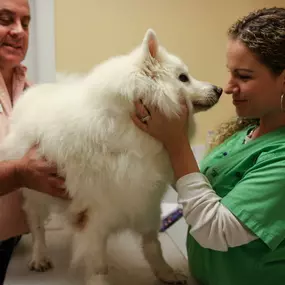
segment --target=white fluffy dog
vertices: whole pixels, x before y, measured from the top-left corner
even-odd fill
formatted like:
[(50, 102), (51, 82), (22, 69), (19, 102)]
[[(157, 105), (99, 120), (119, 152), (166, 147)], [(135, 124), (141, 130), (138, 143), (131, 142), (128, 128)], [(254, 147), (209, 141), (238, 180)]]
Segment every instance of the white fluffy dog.
[(189, 137), (194, 134), (195, 126), (193, 116), (195, 111), (208, 109), (218, 101), (223, 90), (211, 84), (196, 80), (188, 74), (188, 69), (182, 61), (159, 45), (155, 34), (152, 30), (148, 30), (141, 45), (129, 54), (110, 59), (98, 66), (87, 75), (77, 80), (52, 84), (44, 84), (31, 87), (17, 103), (12, 114), (10, 131), (1, 147), (1, 160), (21, 158), (32, 145), (39, 143), (39, 154), (57, 163), (61, 175), (66, 176), (66, 189), (73, 200), (66, 202), (29, 189), (23, 189), (25, 198), (25, 208), (33, 238), (33, 253), (30, 267), (36, 270), (47, 269), (50, 263), (45, 243), (43, 224), (52, 206), (57, 205), (69, 221), (74, 233), (73, 244), (73, 260), (82, 263), (86, 270), (86, 284), (107, 285), (106, 243), (110, 234), (129, 228), (142, 236), (142, 248), (145, 257), (156, 276), (166, 282), (180, 282), (185, 278), (175, 273), (163, 258), (157, 232), (160, 225), (160, 204), (168, 184), (172, 182), (172, 171), (168, 157), (161, 143), (152, 138), (134, 125), (129, 115), (134, 109), (134, 100), (140, 98), (145, 102), (156, 106), (169, 117), (176, 116), (180, 110), (179, 97), (185, 97), (189, 108)]

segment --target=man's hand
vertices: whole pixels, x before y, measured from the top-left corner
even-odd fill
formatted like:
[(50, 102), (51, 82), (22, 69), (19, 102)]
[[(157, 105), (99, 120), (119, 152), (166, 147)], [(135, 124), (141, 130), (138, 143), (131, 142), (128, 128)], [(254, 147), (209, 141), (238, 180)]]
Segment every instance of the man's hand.
[(25, 187), (44, 193), (48, 194), (52, 196), (68, 199), (65, 189), (65, 180), (57, 175), (57, 168), (55, 164), (47, 161), (45, 158), (41, 157), (39, 158), (36, 150), (37, 150), (36, 146), (30, 149), (22, 159), (17, 162), (16, 171), (16, 178), (18, 183), (20, 187)]

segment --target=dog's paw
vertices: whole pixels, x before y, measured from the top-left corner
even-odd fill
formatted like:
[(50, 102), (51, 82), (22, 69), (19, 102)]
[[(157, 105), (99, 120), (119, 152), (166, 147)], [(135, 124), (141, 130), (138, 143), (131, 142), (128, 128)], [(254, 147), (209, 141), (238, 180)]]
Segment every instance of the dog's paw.
[(44, 272), (54, 267), (50, 259), (46, 257), (45, 257), (39, 260), (31, 260), (29, 264), (29, 268), (31, 271)]
[(183, 274), (168, 270), (167, 272), (157, 272), (156, 275), (159, 280), (166, 284), (177, 285), (186, 285), (188, 284), (187, 280), (188, 280), (187, 276), (183, 275)]
[(98, 274), (91, 276), (87, 281), (86, 285), (110, 285), (110, 284), (107, 279), (108, 276), (104, 274), (100, 275), (102, 274)]

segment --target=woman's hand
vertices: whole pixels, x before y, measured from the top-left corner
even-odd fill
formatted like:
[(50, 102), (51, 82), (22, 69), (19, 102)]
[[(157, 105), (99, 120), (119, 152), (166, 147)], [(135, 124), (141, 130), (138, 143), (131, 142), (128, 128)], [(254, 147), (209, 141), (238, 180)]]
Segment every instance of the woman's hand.
[(180, 146), (183, 140), (188, 140), (188, 133), (187, 129), (188, 125), (188, 109), (185, 101), (181, 102), (181, 113), (173, 118), (170, 119), (160, 112), (157, 108), (149, 106), (145, 106), (141, 101), (136, 101), (135, 104), (136, 112), (132, 116), (133, 122), (141, 129), (146, 132), (153, 137), (160, 141), (165, 147), (169, 151)]
[(135, 102), (136, 113), (131, 115), (135, 124), (141, 129), (153, 137), (162, 142), (169, 155), (175, 176), (177, 180), (183, 176), (194, 172), (198, 172), (200, 171), (189, 143), (188, 132), (188, 116), (189, 112), (185, 101), (181, 103), (181, 113), (176, 117), (169, 119), (155, 108), (148, 106), (144, 106), (142, 102), (140, 101)]
[(44, 193), (48, 194), (52, 196), (68, 199), (68, 197), (66, 193), (64, 184), (65, 180), (57, 175), (57, 168), (55, 164), (48, 162), (44, 157), (38, 158), (36, 151), (36, 147), (32, 147), (26, 154), (23, 158), (17, 161), (16, 170), (16, 178), (18, 183), (21, 187), (25, 187)]

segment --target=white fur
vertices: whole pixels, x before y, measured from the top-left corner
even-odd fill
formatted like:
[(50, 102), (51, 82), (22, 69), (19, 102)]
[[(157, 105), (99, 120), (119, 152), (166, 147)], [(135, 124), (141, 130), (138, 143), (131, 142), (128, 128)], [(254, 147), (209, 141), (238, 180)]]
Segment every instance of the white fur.
[[(185, 279), (175, 273), (164, 261), (157, 235), (160, 224), (160, 204), (167, 184), (172, 182), (172, 173), (167, 154), (160, 143), (142, 131), (133, 124), (130, 115), (134, 108), (133, 100), (140, 98), (145, 102), (156, 106), (169, 117), (177, 115), (180, 111), (179, 96), (185, 97), (190, 110), (189, 121), (189, 138), (195, 131), (193, 101), (208, 108), (217, 102), (219, 97), (211, 84), (198, 81), (189, 75), (186, 65), (178, 58), (172, 55), (159, 45), (155, 34), (152, 30), (148, 30), (141, 45), (129, 54), (109, 59), (96, 67), (86, 76), (53, 84), (38, 85), (30, 88), (17, 103), (12, 115), (10, 132), (1, 147), (2, 159), (13, 159), (22, 157), (34, 143), (39, 143), (39, 153), (56, 162), (62, 175), (66, 176), (66, 188), (72, 199), (70, 203), (24, 188), (25, 208), (34, 240), (33, 253), (31, 267), (37, 270), (43, 270), (50, 265), (44, 238), (43, 222), (46, 218), (52, 206), (57, 206), (66, 217), (74, 231), (73, 259), (86, 267), (86, 284), (107, 284), (106, 241), (110, 234), (130, 228), (141, 235), (144, 254), (155, 274), (164, 281), (173, 282)], [(85, 227), (81, 230), (72, 225), (79, 213), (86, 210), (88, 218)], [(182, 72), (188, 75), (191, 81), (185, 84), (177, 79)]]

